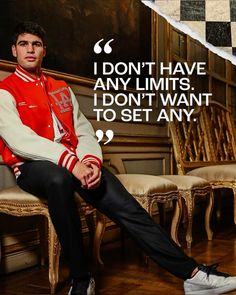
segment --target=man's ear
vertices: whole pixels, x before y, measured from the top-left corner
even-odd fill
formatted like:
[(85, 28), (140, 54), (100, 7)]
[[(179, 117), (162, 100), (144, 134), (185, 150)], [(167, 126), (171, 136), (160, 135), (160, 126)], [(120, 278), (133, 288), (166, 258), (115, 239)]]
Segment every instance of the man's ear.
[(11, 48), (12, 52), (12, 55), (15, 57), (17, 57), (16, 50), (16, 46), (14, 45), (13, 44)]

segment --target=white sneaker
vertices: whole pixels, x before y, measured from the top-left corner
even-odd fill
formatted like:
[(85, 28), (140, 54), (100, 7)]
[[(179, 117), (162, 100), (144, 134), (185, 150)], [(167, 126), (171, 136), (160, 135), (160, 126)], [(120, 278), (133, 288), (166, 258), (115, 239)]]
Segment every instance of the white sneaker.
[(222, 294), (233, 290), (236, 289), (236, 277), (232, 277), (225, 273), (219, 272), (215, 268), (219, 265), (215, 265), (207, 266), (201, 265), (197, 268), (200, 270), (196, 273), (194, 277), (185, 281), (184, 282), (184, 290), (186, 295), (203, 295)]
[(68, 293), (68, 295), (95, 295), (95, 282), (93, 278), (90, 278), (90, 279), (86, 281), (82, 281), (78, 282), (76, 281), (72, 281), (72, 283)]

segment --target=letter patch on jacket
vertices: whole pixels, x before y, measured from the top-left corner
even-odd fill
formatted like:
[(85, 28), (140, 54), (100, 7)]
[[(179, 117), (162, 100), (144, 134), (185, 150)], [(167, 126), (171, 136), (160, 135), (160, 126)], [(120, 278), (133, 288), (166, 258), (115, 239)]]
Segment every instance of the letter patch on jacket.
[(52, 92), (48, 92), (48, 94), (52, 97), (55, 102), (55, 103), (59, 108), (60, 112), (63, 113), (71, 110), (72, 108), (72, 103), (70, 95), (70, 93), (67, 87), (62, 87), (64, 88), (61, 88), (56, 91)]

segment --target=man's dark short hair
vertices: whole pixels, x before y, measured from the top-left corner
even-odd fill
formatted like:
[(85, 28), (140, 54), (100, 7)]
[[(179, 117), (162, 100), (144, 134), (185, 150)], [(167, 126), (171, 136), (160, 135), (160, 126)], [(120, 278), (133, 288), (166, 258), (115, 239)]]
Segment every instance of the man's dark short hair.
[(45, 43), (45, 41), (46, 33), (43, 27), (36, 23), (30, 21), (26, 21), (18, 24), (15, 28), (12, 39), (12, 44), (16, 45), (17, 40), (19, 35), (26, 33), (32, 34), (38, 36), (42, 41), (44, 45)]

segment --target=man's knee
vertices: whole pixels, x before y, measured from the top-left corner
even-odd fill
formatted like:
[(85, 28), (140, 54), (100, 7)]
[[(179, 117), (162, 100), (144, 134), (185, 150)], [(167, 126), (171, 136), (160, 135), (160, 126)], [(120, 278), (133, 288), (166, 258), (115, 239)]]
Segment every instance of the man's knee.
[(65, 168), (59, 167), (57, 168), (59, 169), (53, 169), (48, 177), (49, 177), (48, 182), (49, 182), (49, 186), (53, 187), (55, 190), (55, 188), (59, 188), (61, 189), (62, 187), (67, 188), (67, 189), (73, 185), (72, 176)]
[(62, 168), (63, 169), (56, 169), (50, 174), (50, 178), (48, 181), (48, 189), (47, 196), (49, 204), (50, 207), (55, 205), (64, 208), (73, 200), (74, 194), (74, 188), (72, 176), (66, 169)]
[(61, 191), (68, 190), (73, 185), (72, 176), (70, 172), (67, 169), (48, 161), (38, 161), (33, 163), (34, 169), (31, 171), (39, 174), (37, 175), (41, 178), (39, 181), (46, 189), (49, 193), (57, 191)]

